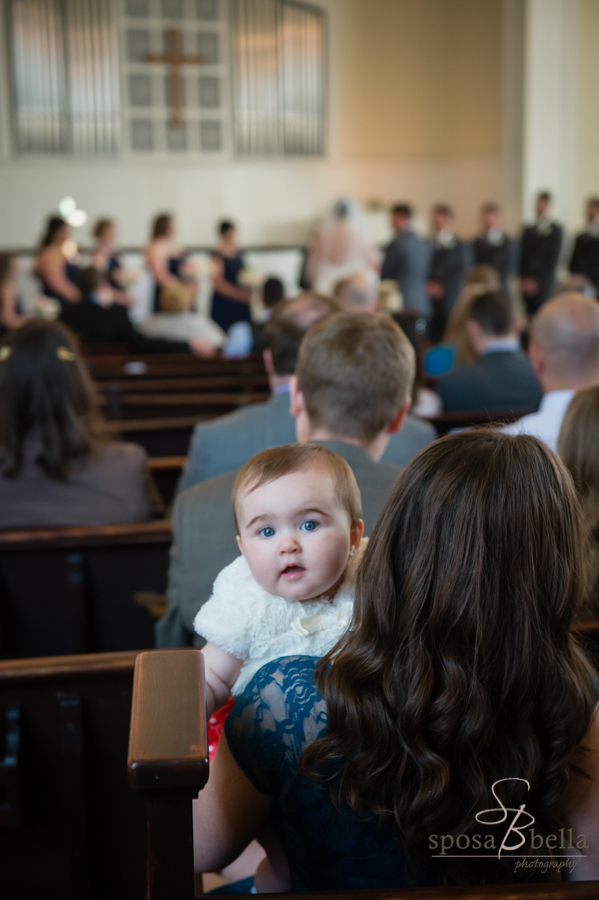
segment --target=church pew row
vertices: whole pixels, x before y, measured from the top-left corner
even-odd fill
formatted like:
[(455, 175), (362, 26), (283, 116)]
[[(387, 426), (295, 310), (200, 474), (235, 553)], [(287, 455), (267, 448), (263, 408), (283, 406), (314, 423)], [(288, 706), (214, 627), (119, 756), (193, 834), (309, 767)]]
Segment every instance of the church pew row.
[(156, 484), (165, 507), (169, 507), (174, 498), (177, 485), (183, 468), (187, 460), (185, 456), (172, 456), (168, 457), (148, 458), (148, 467)]
[[(208, 780), (208, 748), (202, 659), (199, 650), (190, 649), (175, 651), (155, 651), (137, 656), (135, 668), (128, 764), (129, 783), (147, 802), (148, 828), (148, 900), (194, 900), (194, 887), (191, 801)], [(295, 900), (334, 900), (342, 897), (356, 900), (499, 900), (595, 900), (599, 894), (599, 882), (580, 882), (433, 888), (292, 893)], [(289, 894), (271, 894), (272, 900), (283, 900)]]
[(453, 412), (446, 412), (430, 417), (422, 417), (424, 421), (430, 422), (435, 428), (439, 437), (455, 429), (460, 429), (474, 427), (478, 425), (498, 425), (511, 423), (535, 410), (528, 410), (517, 413), (509, 412), (494, 413), (475, 411)]
[(253, 376), (265, 374), (264, 362), (259, 354), (241, 360), (216, 358), (210, 359), (202, 359), (189, 354), (128, 354), (116, 355), (106, 354), (84, 357), (93, 379), (100, 382), (109, 379), (130, 379), (140, 380), (148, 378), (235, 376), (242, 380), (247, 379), (250, 383)]
[(115, 420), (146, 418), (153, 415), (158, 418), (171, 416), (175, 417), (192, 413), (199, 417), (210, 418), (225, 414), (246, 405), (268, 401), (269, 396), (266, 392), (240, 393), (153, 393), (114, 393), (101, 396), (100, 405), (108, 419)]
[(136, 419), (106, 422), (106, 430), (109, 435), (140, 444), (150, 457), (164, 457), (187, 456), (191, 436), (194, 426), (200, 422), (209, 420), (214, 417), (209, 415), (197, 416), (188, 415), (175, 417)]
[(32, 529), (0, 532), (0, 659), (139, 649), (154, 646), (154, 617), (141, 605), (146, 603), (148, 595), (163, 594), (166, 589), (171, 530), (169, 521), (153, 521), (139, 524), (69, 528)]
[(126, 764), (134, 661), (138, 651), (116, 653), (0, 661), (0, 897), (10, 900), (140, 900), (145, 896), (147, 845), (145, 803), (128, 787)]

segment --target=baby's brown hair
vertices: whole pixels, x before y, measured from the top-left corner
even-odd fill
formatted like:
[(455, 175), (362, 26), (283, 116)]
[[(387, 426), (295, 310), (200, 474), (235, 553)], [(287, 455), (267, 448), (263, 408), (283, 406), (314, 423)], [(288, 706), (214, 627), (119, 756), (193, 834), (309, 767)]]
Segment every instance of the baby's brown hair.
[(347, 512), (352, 524), (362, 516), (361, 496), (353, 471), (344, 459), (322, 445), (310, 443), (297, 443), (270, 448), (255, 455), (239, 471), (232, 489), (232, 501), (236, 527), (239, 533), (239, 526), (237, 516), (237, 501), (243, 490), (249, 486), (249, 492), (289, 474), (302, 470), (314, 465), (329, 467), (335, 483), (335, 495), (341, 505)]

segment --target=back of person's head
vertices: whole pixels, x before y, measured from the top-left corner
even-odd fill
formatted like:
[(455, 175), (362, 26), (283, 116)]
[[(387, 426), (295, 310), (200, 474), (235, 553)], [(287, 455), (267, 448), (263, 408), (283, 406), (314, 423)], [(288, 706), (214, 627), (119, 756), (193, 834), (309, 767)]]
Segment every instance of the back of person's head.
[(474, 298), (470, 307), (469, 320), (476, 322), (485, 336), (490, 337), (503, 337), (509, 335), (514, 330), (515, 319), (513, 305), (509, 295), (502, 291), (491, 291), (479, 295)]
[(23, 466), (25, 441), (30, 436), (40, 444), (36, 462), (48, 476), (62, 480), (66, 479), (70, 464), (75, 460), (88, 456), (92, 449), (95, 438), (99, 436), (97, 404), (93, 383), (79, 355), (75, 336), (61, 323), (32, 319), (12, 333), (0, 349), (0, 442), (7, 465), (3, 473), (7, 477), (18, 475)]
[(580, 383), (586, 381), (591, 383), (599, 378), (599, 303), (581, 294), (572, 293), (561, 295), (552, 299), (543, 305), (533, 320), (531, 331), (530, 347), (537, 346), (542, 350), (547, 368), (553, 378), (561, 380), (566, 385), (586, 386)]
[(45, 231), (42, 238), (40, 246), (43, 248), (51, 245), (60, 231), (64, 229), (68, 229), (68, 224), (61, 216), (52, 216), (48, 218)]
[(151, 235), (152, 239), (155, 239), (166, 236), (170, 233), (172, 226), (173, 219), (171, 214), (165, 213), (161, 213), (154, 218)]
[(95, 238), (100, 238), (110, 229), (114, 227), (114, 221), (110, 219), (106, 218), (99, 218), (95, 224), (92, 233)]
[(403, 218), (412, 219), (413, 217), (413, 209), (411, 205), (406, 203), (397, 203), (392, 207), (391, 211), (392, 215)]
[(592, 299), (596, 299), (597, 295), (595, 286), (588, 277), (580, 273), (576, 273), (569, 276), (557, 284), (552, 296), (556, 296), (568, 293), (578, 293), (583, 295)]
[(341, 280), (333, 287), (333, 297), (339, 301), (343, 308), (348, 310), (352, 309), (373, 311), (378, 304), (378, 300), (376, 286), (370, 278), (364, 273), (357, 273), (349, 277)]
[(333, 215), (336, 219), (340, 219), (340, 220), (348, 218), (350, 211), (350, 206), (348, 201), (344, 199), (340, 199), (334, 204), (333, 211)]
[(88, 297), (92, 294), (97, 291), (100, 283), (100, 272), (94, 267), (90, 266), (79, 270), (76, 276), (76, 284), (84, 297)]
[(276, 277), (271, 276), (265, 280), (262, 289), (262, 296), (264, 305), (267, 309), (271, 309), (280, 301), (284, 299), (285, 293), (283, 282)]
[(218, 232), (222, 238), (223, 237), (226, 236), (235, 230), (235, 226), (233, 222), (228, 220), (224, 220), (219, 223), (218, 228)]
[(415, 374), (415, 355), (413, 347), (396, 323), (386, 314), (343, 312), (313, 326), (307, 334), (300, 348), (296, 372), (299, 389), (302, 393), (311, 429), (324, 429), (337, 437), (369, 442), (375, 438), (391, 423), (410, 396)]
[(498, 290), (500, 286), (500, 278), (497, 269), (487, 264), (478, 264), (468, 269), (465, 275), (465, 285), (482, 285), (491, 290)]
[(295, 373), (300, 345), (305, 334), (314, 324), (339, 311), (339, 304), (330, 297), (312, 292), (305, 292), (297, 297), (281, 301), (274, 306), (271, 317), (264, 327), (264, 345), (270, 352), (275, 373), (280, 376), (289, 376)]
[[(498, 806), (491, 789), (500, 779), (509, 779), (497, 789), (505, 806), (517, 809), (524, 802), (536, 818), (536, 834), (557, 833), (558, 805), (568, 784), (571, 763), (590, 725), (595, 705), (594, 673), (569, 628), (583, 588), (581, 510), (570, 478), (563, 464), (542, 442), (528, 435), (513, 436), (485, 428), (443, 437), (429, 445), (410, 462), (394, 486), (368, 544), (358, 574), (352, 627), (318, 665), (315, 680), (327, 707), (327, 734), (309, 746), (302, 758), (303, 769), (326, 778), (333, 763), (344, 767), (330, 788), (336, 804), (392, 822), (397, 839), (416, 871), (424, 861), (457, 883), (513, 881), (515, 858), (440, 858), (429, 843), (430, 834), (473, 835), (475, 814)], [(512, 819), (503, 824), (483, 826), (499, 848)], [(528, 829), (522, 853), (532, 853)], [(528, 780), (531, 794), (518, 779)]]

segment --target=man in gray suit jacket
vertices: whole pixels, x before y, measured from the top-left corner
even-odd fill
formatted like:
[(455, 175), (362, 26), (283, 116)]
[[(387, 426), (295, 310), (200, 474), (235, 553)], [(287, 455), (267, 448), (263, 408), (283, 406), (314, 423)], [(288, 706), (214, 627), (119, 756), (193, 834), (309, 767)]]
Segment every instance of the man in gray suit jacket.
[[(325, 297), (307, 292), (294, 299), (278, 302), (266, 327), (264, 358), (272, 394), (268, 402), (252, 404), (207, 423), (201, 423), (195, 427), (190, 446), (187, 463), (178, 485), (178, 494), (198, 483), (240, 468), (257, 453), (267, 448), (294, 442), (296, 438), (294, 417), (290, 413), (289, 382), (294, 372), (302, 338), (310, 327), (341, 308), (336, 302)], [(409, 416), (405, 420), (401, 432), (392, 436), (382, 461), (403, 466), (436, 437), (435, 429), (430, 424)]]
[[(343, 313), (320, 322), (311, 329), (302, 343), (296, 375), (290, 382), (292, 412), (296, 418), (297, 440), (321, 442), (346, 459), (354, 472), (362, 497), (365, 533), (370, 534), (401, 468), (379, 461), (391, 435), (400, 430), (411, 401), (410, 392), (414, 377), (415, 363), (413, 348), (399, 327), (387, 316), (365, 313)], [(156, 624), (157, 647), (203, 646), (203, 639), (193, 631), (194, 616), (211, 594), (213, 582), (220, 571), (237, 557), (236, 531), (230, 499), (232, 486), (237, 475), (235, 470), (196, 485), (177, 496), (173, 516), (173, 543), (169, 576), (167, 614)]]
[(411, 228), (412, 208), (407, 204), (397, 204), (392, 208), (391, 219), (396, 235), (393, 241), (387, 247), (382, 267), (381, 278), (396, 280), (402, 293), (405, 309), (415, 310), (428, 319), (432, 314), (431, 302), (426, 287), (426, 283), (430, 267), (431, 249), (428, 242), (414, 233)]

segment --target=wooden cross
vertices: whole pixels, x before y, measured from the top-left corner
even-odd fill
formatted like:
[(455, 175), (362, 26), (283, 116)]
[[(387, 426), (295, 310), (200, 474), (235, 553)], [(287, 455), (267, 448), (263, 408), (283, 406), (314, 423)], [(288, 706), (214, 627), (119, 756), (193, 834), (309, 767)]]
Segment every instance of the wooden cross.
[(184, 55), (180, 53), (181, 33), (177, 28), (168, 28), (167, 33), (167, 50), (166, 54), (148, 53), (145, 57), (146, 62), (166, 64), (169, 66), (170, 121), (172, 126), (180, 127), (183, 123), (182, 118), (182, 105), (181, 74), (180, 69), (182, 65), (187, 64), (198, 65), (203, 63), (203, 57), (198, 55)]

